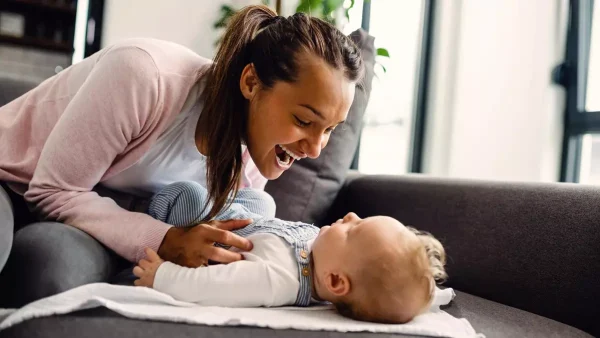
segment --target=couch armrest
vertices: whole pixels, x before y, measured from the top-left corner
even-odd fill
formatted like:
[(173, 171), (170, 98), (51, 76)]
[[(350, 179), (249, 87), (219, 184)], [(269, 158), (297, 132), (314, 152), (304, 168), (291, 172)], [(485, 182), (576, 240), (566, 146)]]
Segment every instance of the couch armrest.
[(449, 274), (447, 285), (466, 292), (563, 322), (595, 334), (600, 334), (600, 308), (596, 303), (600, 297), (600, 192), (600, 188), (573, 184), (510, 183), (429, 178), (417, 175), (397, 176), (363, 176), (354, 174), (350, 176), (331, 210), (328, 220), (334, 220), (352, 210), (360, 216), (385, 215), (394, 217), (405, 224), (430, 232), (444, 244), (448, 257), (447, 270)]

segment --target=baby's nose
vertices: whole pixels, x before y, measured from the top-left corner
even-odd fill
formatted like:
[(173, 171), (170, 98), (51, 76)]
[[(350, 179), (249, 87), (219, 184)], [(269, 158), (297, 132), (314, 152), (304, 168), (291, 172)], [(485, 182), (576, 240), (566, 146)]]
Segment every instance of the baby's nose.
[(343, 220), (347, 222), (353, 219), (357, 219), (359, 217), (353, 212), (348, 213), (346, 216), (345, 216)]

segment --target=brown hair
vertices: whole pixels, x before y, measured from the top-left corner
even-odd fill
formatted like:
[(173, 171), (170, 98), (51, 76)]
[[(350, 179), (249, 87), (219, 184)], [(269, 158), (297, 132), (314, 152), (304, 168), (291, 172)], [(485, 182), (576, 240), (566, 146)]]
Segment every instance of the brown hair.
[[(381, 250), (379, 254), (369, 258), (364, 262), (360, 278), (351, 282), (358, 282), (362, 284), (355, 288), (360, 293), (334, 302), (337, 311), (342, 315), (356, 320), (395, 324), (409, 322), (416, 314), (403, 311), (402, 307), (405, 283), (412, 283), (418, 287), (423, 304), (430, 305), (435, 291), (435, 282), (442, 283), (448, 277), (444, 268), (446, 261), (445, 250), (440, 242), (429, 233), (417, 230), (407, 226), (410, 231), (417, 236), (418, 244), (405, 251)], [(397, 264), (399, 258), (409, 264), (409, 268), (399, 271)], [(398, 256), (399, 251), (403, 253)], [(393, 256), (388, 255), (393, 252)]]
[(294, 82), (297, 78), (299, 67), (296, 56), (298, 52), (308, 52), (323, 59), (334, 68), (342, 70), (350, 81), (357, 81), (362, 77), (363, 67), (359, 49), (351, 40), (333, 26), (321, 20), (302, 13), (297, 13), (287, 18), (281, 17), (266, 6), (247, 6), (232, 17), (226, 30), (212, 65), (207, 74), (207, 86), (204, 94), (204, 107), (198, 124), (199, 134), (204, 136), (207, 160), (207, 188), (212, 206), (204, 221), (212, 219), (220, 210), (224, 208), (231, 193), (236, 195), (243, 165), (241, 149), (242, 142), (246, 142), (247, 122), (247, 103), (241, 92), (239, 84), (241, 74), (246, 65), (252, 64), (263, 88), (270, 89), (277, 81)]

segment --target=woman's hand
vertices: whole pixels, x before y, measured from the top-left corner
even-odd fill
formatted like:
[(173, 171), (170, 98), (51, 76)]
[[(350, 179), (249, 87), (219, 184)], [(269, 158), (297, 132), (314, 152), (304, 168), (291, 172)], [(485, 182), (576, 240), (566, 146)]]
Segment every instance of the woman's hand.
[(242, 254), (214, 246), (215, 242), (238, 248), (243, 251), (250, 251), (252, 248), (252, 242), (231, 232), (233, 230), (244, 227), (252, 222), (252, 220), (229, 220), (227, 221), (211, 221), (206, 224), (199, 224), (195, 226), (186, 228), (172, 228), (167, 232), (163, 241), (158, 251), (158, 255), (164, 259), (179, 265), (194, 268), (208, 264), (209, 260), (221, 263), (229, 263), (241, 260), (243, 259)]
[(146, 247), (145, 252), (148, 259), (143, 259), (139, 261), (138, 265), (133, 269), (133, 274), (140, 279), (134, 280), (134, 285), (148, 287), (152, 288), (153, 286), (156, 273), (161, 264), (165, 261), (161, 259), (158, 254), (151, 249), (147, 248)]

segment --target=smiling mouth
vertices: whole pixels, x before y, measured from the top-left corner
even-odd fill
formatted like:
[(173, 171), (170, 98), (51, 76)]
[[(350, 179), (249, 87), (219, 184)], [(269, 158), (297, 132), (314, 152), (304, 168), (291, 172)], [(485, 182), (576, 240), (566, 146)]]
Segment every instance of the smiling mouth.
[(277, 163), (282, 167), (284, 168), (288, 168), (292, 164), (294, 160), (300, 160), (301, 158), (286, 148), (285, 146), (281, 145), (276, 145), (275, 150)]

